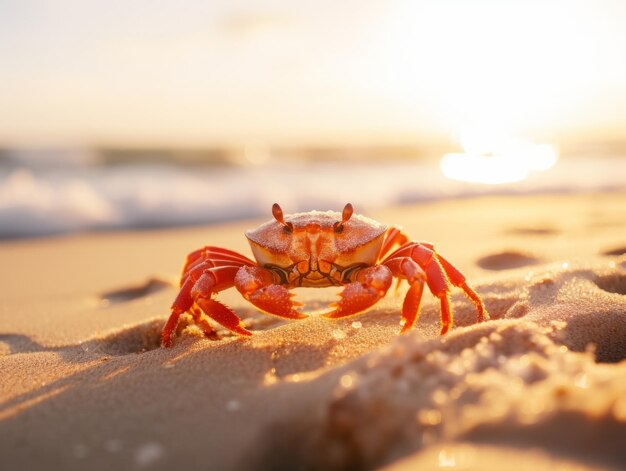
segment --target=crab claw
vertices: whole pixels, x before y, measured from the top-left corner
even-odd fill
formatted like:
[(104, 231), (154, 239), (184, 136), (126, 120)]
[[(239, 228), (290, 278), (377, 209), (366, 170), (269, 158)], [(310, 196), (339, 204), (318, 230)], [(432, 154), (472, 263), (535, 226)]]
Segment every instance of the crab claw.
[(217, 301), (209, 298), (201, 298), (196, 300), (197, 304), (204, 313), (230, 331), (236, 334), (244, 336), (250, 336), (254, 334), (246, 329), (244, 324), (238, 316), (229, 308)]
[(293, 295), (284, 286), (275, 284), (273, 274), (264, 268), (258, 267), (242, 267), (235, 278), (235, 286), (246, 299), (263, 311), (277, 316), (289, 319), (300, 319), (308, 317), (293, 308), (302, 305), (291, 299)]
[(309, 316), (301, 313), (294, 309), (295, 305), (300, 307), (301, 303), (295, 302), (291, 299), (293, 295), (283, 286), (277, 285), (270, 285), (243, 296), (262, 311), (285, 318), (292, 319), (302, 319)]
[(373, 267), (369, 267), (361, 271), (357, 276), (358, 281), (348, 284), (340, 294), (341, 299), (332, 305), (337, 308), (335, 310), (323, 315), (323, 317), (334, 319), (345, 317), (361, 312), (370, 307), (380, 300), (386, 293), (392, 283), (392, 273), (386, 266), (381, 265)]

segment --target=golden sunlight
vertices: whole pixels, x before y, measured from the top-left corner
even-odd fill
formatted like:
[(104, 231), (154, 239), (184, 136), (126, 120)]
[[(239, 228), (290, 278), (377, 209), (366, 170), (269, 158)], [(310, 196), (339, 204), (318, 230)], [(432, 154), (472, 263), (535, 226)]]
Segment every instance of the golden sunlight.
[(481, 127), (466, 127), (461, 130), (460, 142), (465, 153), (450, 153), (443, 156), (440, 163), (441, 170), (446, 177), (463, 181), (490, 184), (499, 184), (517, 182), (526, 179), (532, 171), (544, 171), (553, 167), (558, 159), (558, 152), (555, 146), (547, 144), (537, 144), (531, 141), (522, 139), (497, 126)]
[[(109, 2), (73, 2), (72, 15), (50, 2), (34, 2), (23, 8), (19, 2), (0, 3), (0, 146), (26, 145), (185, 147), (237, 146), (259, 141), (271, 146), (394, 145), (437, 144), (441, 136), (465, 123), (485, 122), (494, 117), (516, 131), (550, 133), (565, 143), (569, 135), (582, 140), (582, 131), (594, 139), (621, 137), (626, 117), (626, 64), (623, 47), (626, 42), (626, 3), (613, 0), (518, 2), (512, 0), (465, 2), (456, 0), (367, 2), (345, 1), (335, 15), (327, 14), (333, 2), (253, 2), (254, 8), (227, 1), (199, 2), (182, 10), (174, 3), (138, 0), (112, 14)], [(252, 151), (253, 162), (264, 154)]]

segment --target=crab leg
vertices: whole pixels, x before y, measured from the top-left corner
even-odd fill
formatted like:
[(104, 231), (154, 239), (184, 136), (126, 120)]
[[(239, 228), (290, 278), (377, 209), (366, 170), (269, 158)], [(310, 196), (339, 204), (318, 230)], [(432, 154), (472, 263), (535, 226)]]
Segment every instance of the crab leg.
[(426, 243), (410, 242), (394, 252), (382, 263), (386, 264), (399, 257), (409, 257), (417, 263), (424, 271), (426, 275), (426, 281), (431, 292), (440, 299), (441, 307), (441, 319), (442, 327), (441, 334), (447, 333), (453, 321), (449, 298), (449, 282), (464, 290), (465, 294), (473, 301), (477, 309), (477, 318), (479, 322), (484, 320), (486, 311), (480, 297), (465, 283), (465, 278), (458, 269), (437, 254), (431, 244)]
[(186, 264), (183, 271), (183, 277), (187, 273), (192, 269), (203, 263), (210, 262), (217, 264), (228, 265), (253, 265), (253, 263), (248, 262), (237, 257), (232, 256), (228, 254), (211, 254), (211, 256), (206, 258), (202, 257), (199, 257), (187, 263)]
[(409, 240), (407, 235), (403, 233), (400, 229), (392, 226), (387, 229), (379, 255), (377, 260), (382, 260), (396, 245), (401, 246), (405, 245)]
[(479, 322), (484, 321), (488, 315), (482, 300), (478, 294), (473, 289), (467, 285), (465, 276), (460, 271), (444, 258), (437, 254), (435, 255), (441, 264), (448, 278), (453, 285), (462, 289), (475, 305), (478, 313), (477, 318)]
[[(452, 312), (450, 308), (449, 295), (449, 288), (448, 281), (443, 269), (432, 251), (424, 247), (417, 246), (415, 251), (410, 251), (408, 256), (413, 260), (424, 270), (426, 277), (426, 282), (431, 292), (440, 300), (441, 324), (442, 324), (441, 335), (448, 333), (453, 321)], [(416, 298), (416, 294), (409, 289), (407, 296)], [(428, 258), (425, 251), (428, 251), (432, 254)], [(403, 332), (407, 331), (403, 328)]]
[(347, 284), (340, 294), (341, 299), (332, 305), (337, 308), (329, 313), (323, 315), (323, 317), (337, 319), (361, 312), (370, 307), (380, 300), (386, 293), (392, 283), (392, 273), (390, 269), (383, 265), (379, 265), (362, 269), (357, 273), (355, 282)]
[(405, 297), (401, 313), (401, 322), (402, 328), (400, 333), (403, 334), (412, 328), (419, 316), (421, 302), (424, 284), (426, 280), (426, 276), (424, 272), (416, 262), (411, 257), (396, 257), (385, 262), (385, 266), (387, 266), (398, 280), (407, 279), (410, 285)]
[(199, 307), (195, 306), (190, 309), (190, 312), (196, 325), (204, 332), (204, 336), (212, 340), (219, 340), (219, 337), (216, 331), (207, 320), (202, 310)]
[(238, 316), (229, 308), (220, 302), (207, 297), (196, 299), (196, 303), (205, 314), (230, 331), (241, 336), (250, 336), (253, 334), (246, 329), (244, 324)]
[(289, 319), (300, 319), (308, 317), (293, 308), (302, 305), (291, 300), (293, 295), (283, 286), (277, 284), (273, 274), (270, 270), (256, 266), (243, 266), (238, 272), (234, 281), (235, 286), (244, 297), (246, 299), (258, 308), (265, 312), (281, 317)]
[(161, 337), (161, 345), (164, 347), (168, 347), (172, 345), (171, 336), (177, 325), (181, 314), (185, 312), (191, 308), (193, 304), (193, 300), (191, 297), (190, 293), (194, 283), (191, 279), (188, 278), (183, 284), (178, 294), (171, 307), (172, 312), (162, 330)]
[(211, 246), (208, 246), (194, 251), (189, 254), (182, 272), (181, 285), (184, 283), (184, 279), (189, 270), (198, 264), (208, 260), (219, 260), (232, 262), (231, 265), (256, 265), (253, 261), (243, 255), (228, 249)]
[(198, 307), (208, 316), (232, 332), (241, 335), (249, 336), (253, 334), (244, 328), (244, 324), (233, 311), (218, 301), (211, 299), (214, 293), (230, 288), (234, 285), (234, 279), (241, 266), (224, 266), (206, 270), (198, 280), (191, 291), (191, 296)]
[[(378, 261), (383, 260), (397, 245), (402, 246), (406, 244), (409, 240), (407, 235), (398, 228), (392, 226), (387, 229), (383, 243), (378, 257)], [(395, 293), (398, 293), (402, 282), (402, 278), (398, 276), (397, 281), (395, 288)]]
[(234, 251), (227, 249), (219, 247), (211, 246), (205, 246), (204, 248), (196, 250), (190, 253), (187, 257), (187, 263), (191, 262), (199, 258), (207, 259), (212, 257), (213, 255), (228, 256), (246, 263), (250, 264), (254, 264), (254, 262), (245, 256)]
[[(233, 286), (236, 273), (242, 267), (235, 265), (224, 266), (205, 269), (201, 274), (193, 271), (185, 278), (180, 291), (172, 306), (172, 313), (162, 331), (162, 344), (165, 348), (171, 345), (171, 337), (178, 323), (180, 316), (190, 309), (196, 323), (199, 319), (193, 309), (195, 304), (208, 316), (229, 330), (240, 335), (252, 335), (249, 331), (245, 329), (240, 319), (228, 307), (210, 298), (213, 294)], [(204, 330), (206, 336), (207, 331), (201, 323), (200, 327)]]
[(216, 268), (230, 266), (235, 266), (239, 267), (243, 266), (240, 262), (231, 260), (217, 259), (212, 259), (204, 260), (199, 259), (189, 266), (188, 270), (182, 275), (181, 281), (181, 285), (183, 284), (187, 277), (191, 277), (195, 281), (207, 270), (211, 268)]

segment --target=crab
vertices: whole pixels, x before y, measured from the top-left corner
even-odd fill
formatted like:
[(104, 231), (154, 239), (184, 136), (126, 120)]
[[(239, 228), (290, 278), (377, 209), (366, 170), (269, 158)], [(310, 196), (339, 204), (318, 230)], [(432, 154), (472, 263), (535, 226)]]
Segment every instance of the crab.
[(162, 347), (169, 347), (182, 314), (189, 313), (197, 326), (210, 338), (216, 338), (216, 333), (208, 318), (240, 337), (253, 335), (234, 312), (215, 298), (216, 294), (234, 286), (243, 297), (263, 312), (287, 319), (302, 319), (308, 316), (296, 309), (303, 304), (294, 301), (289, 290), (298, 287), (317, 287), (344, 286), (338, 301), (330, 305), (331, 311), (322, 315), (327, 318), (336, 319), (364, 312), (385, 296), (395, 277), (400, 282), (405, 279), (409, 285), (401, 310), (401, 335), (411, 330), (419, 315), (420, 305), (425, 283), (440, 302), (441, 322), (441, 335), (446, 334), (454, 323), (449, 298), (450, 284), (460, 288), (475, 305), (478, 323), (489, 316), (480, 297), (467, 283), (465, 276), (437, 252), (431, 243), (411, 241), (399, 227), (388, 226), (353, 212), (353, 206), (348, 202), (341, 213), (314, 211), (285, 215), (278, 204), (272, 206), (273, 220), (245, 233), (255, 260), (229, 249), (212, 246), (206, 246), (189, 254), (182, 272), (179, 292), (171, 308), (171, 314), (162, 331)]

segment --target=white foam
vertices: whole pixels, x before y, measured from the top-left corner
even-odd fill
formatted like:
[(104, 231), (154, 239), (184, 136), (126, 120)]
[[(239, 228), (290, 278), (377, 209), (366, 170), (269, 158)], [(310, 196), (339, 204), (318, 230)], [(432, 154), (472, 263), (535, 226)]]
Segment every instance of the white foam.
[(493, 193), (528, 193), (546, 191), (623, 190), (626, 185), (622, 177), (626, 172), (626, 159), (564, 159), (555, 168), (517, 184), (492, 186), (454, 181), (444, 177), (435, 164), (424, 162), (364, 163), (343, 164), (336, 162), (313, 163), (305, 165), (283, 165), (276, 163), (251, 167), (187, 167), (168, 165), (135, 165), (101, 166), (91, 164), (48, 167), (9, 166), (0, 168), (0, 238), (30, 236), (91, 230), (200, 224), (246, 218), (271, 218), (271, 205), (278, 201), (288, 214), (317, 209), (340, 211), (347, 202), (353, 203), (356, 212), (362, 214), (377, 208), (406, 202)]

